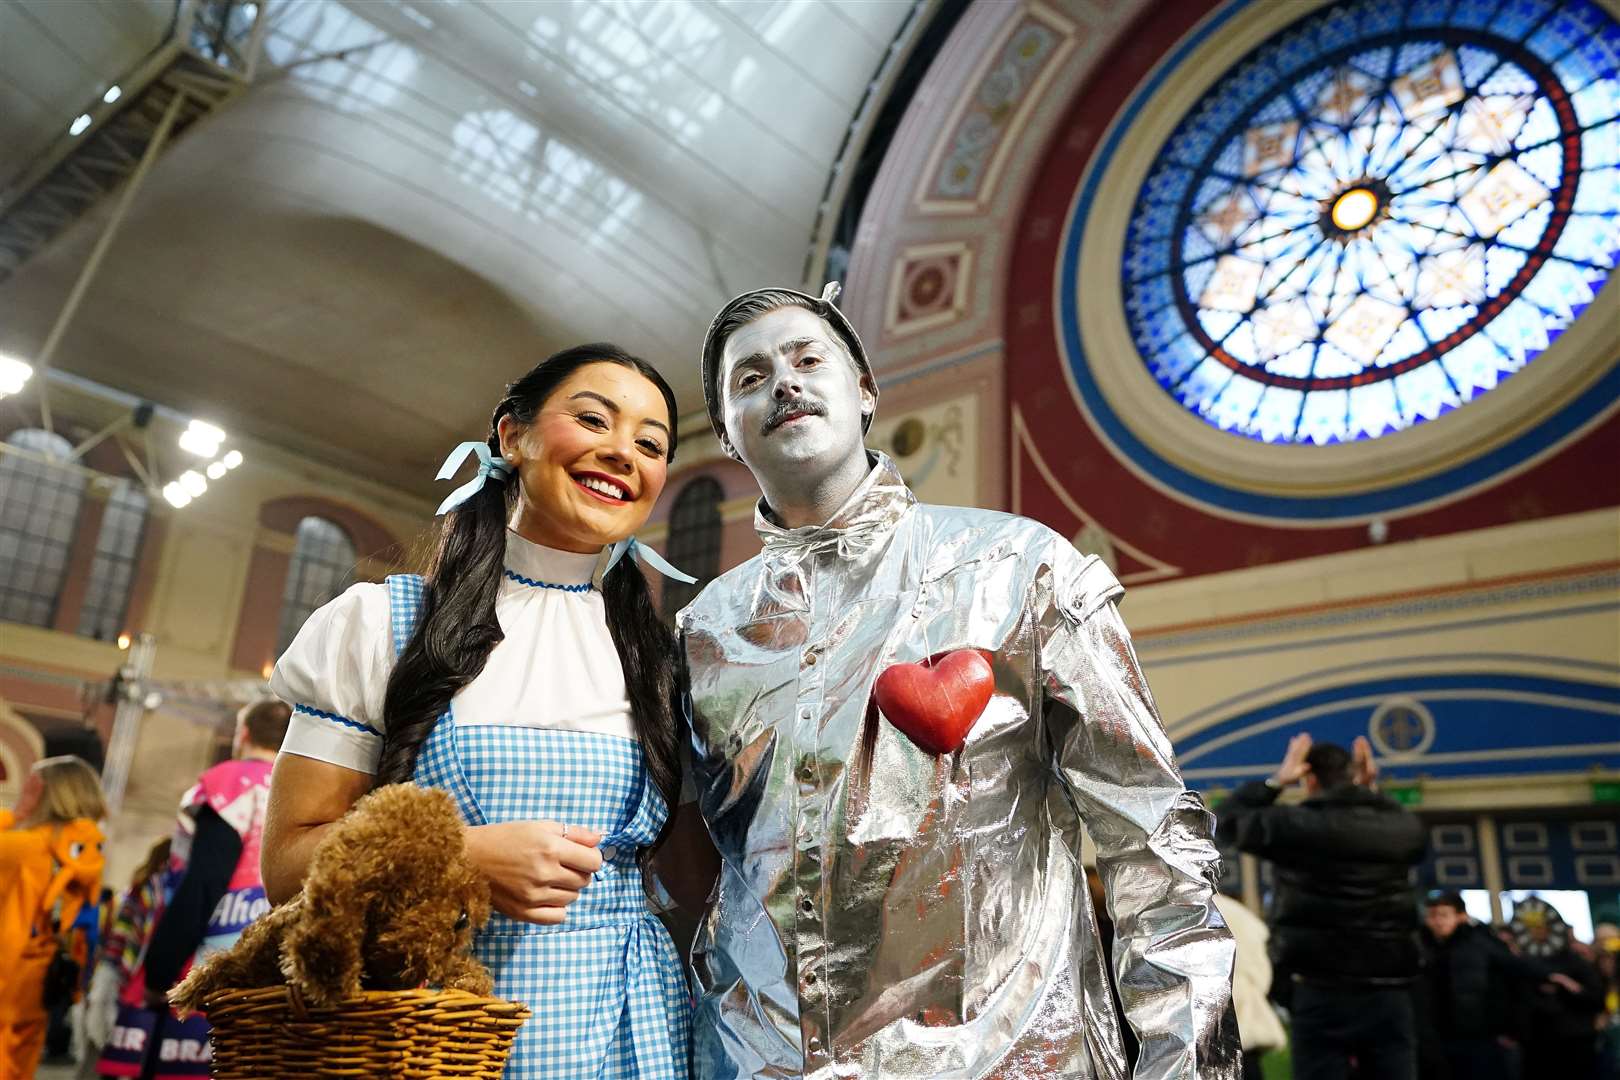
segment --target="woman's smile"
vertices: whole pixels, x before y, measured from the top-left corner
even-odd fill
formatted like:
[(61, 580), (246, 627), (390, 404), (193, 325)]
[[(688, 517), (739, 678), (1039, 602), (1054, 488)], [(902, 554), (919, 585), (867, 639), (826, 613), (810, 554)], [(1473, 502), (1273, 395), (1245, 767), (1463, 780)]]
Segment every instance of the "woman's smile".
[(634, 496), (626, 485), (619, 481), (600, 473), (573, 473), (573, 478), (577, 485), (590, 495), (610, 504), (621, 505), (634, 501)]

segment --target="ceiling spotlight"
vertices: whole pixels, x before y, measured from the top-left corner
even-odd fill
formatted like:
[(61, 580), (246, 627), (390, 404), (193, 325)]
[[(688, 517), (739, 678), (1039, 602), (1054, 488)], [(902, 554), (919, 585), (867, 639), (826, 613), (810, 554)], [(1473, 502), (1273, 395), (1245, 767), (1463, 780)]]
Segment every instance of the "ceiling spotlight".
[(211, 480), (217, 480), (223, 477), (227, 471), (226, 467), (222, 462), (216, 461), (208, 465), (206, 471), (207, 478)]
[(225, 454), (221, 462), (227, 470), (232, 470), (239, 466), (243, 461), (243, 455), (237, 450), (233, 449)]
[(32, 366), (22, 361), (0, 353), (0, 396), (19, 393), (33, 373)]
[(131, 643), (131, 639), (129, 633), (121, 633), (117, 639), (117, 645), (120, 650), (128, 650)]
[(205, 478), (200, 474), (192, 470), (186, 470), (176, 480), (191, 497), (199, 497), (206, 492), (207, 486)]
[(71, 124), (69, 130), (71, 136), (77, 136), (87, 129), (91, 123), (91, 117), (88, 113), (79, 115)]
[(162, 490), (163, 497), (175, 508), (179, 509), (184, 507), (192, 501), (192, 496), (177, 482), (170, 481)]
[(223, 429), (199, 420), (192, 420), (179, 437), (178, 442), (182, 449), (199, 457), (213, 458), (225, 436)]
[(112, 85), (105, 93), (102, 99), (104, 103), (111, 104), (120, 99), (122, 93), (121, 87), (117, 85)]

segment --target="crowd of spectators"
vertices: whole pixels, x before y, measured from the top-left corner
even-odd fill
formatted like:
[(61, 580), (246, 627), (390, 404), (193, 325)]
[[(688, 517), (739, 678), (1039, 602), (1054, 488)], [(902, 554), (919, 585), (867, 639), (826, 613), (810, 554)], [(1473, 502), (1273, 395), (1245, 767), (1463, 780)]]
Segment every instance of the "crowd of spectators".
[(238, 714), (231, 758), (206, 769), (182, 799), (173, 834), (155, 844), (119, 895), (102, 884), (101, 822), (107, 810), (95, 768), (78, 758), (48, 758), (32, 767), (15, 809), (0, 808), (0, 1080), (31, 1080), (43, 1064), (75, 1068), (79, 1078), (126, 1076), (149, 1080), (198, 1080), (209, 1075), (209, 1030), (204, 1016), (179, 1017), (169, 1008), (164, 994), (196, 961), (231, 944), (248, 924), (269, 909), (257, 871), (271, 764), (288, 726), (291, 710), (278, 700), (251, 703)]
[[(1222, 845), (1270, 861), (1274, 878), (1264, 920), (1232, 895), (1215, 899), (1238, 944), (1233, 996), (1244, 1050), (1244, 1080), (1261, 1080), (1265, 1056), (1286, 1046), (1295, 1080), (1620, 1080), (1620, 927), (1600, 921), (1591, 942), (1577, 940), (1554, 907), (1534, 896), (1515, 905), (1512, 928), (1476, 921), (1457, 892), (1417, 893), (1414, 870), (1425, 854), (1425, 831), (1418, 817), (1378, 790), (1376, 764), (1365, 738), (1348, 750), (1296, 734), (1273, 776), (1240, 787), (1217, 807)], [(234, 937), (240, 925), (223, 926), (217, 914), (226, 908), (257, 914), (263, 904), (222, 904), (228, 896), (262, 897), (256, 873), (262, 777), (287, 725), (287, 708), (278, 702), (252, 705), (241, 714), (234, 760), (211, 769), (186, 798), (178, 833), (156, 845), (118, 897), (100, 887), (100, 790), (93, 769), (76, 759), (49, 759), (36, 766), (14, 815), (0, 810), (0, 952), (10, 977), (0, 998), (0, 1080), (32, 1076), (38, 1058), (64, 1055), (70, 1025), (77, 1035), (80, 1075), (207, 1076), (206, 1057), (158, 1052), (185, 1043), (184, 1022), (168, 1013), (161, 995), (214, 936)], [(1106, 949), (1113, 931), (1090, 858), (1088, 877)], [(206, 798), (215, 773), (234, 781), (220, 798)], [(1303, 799), (1283, 797), (1293, 787), (1303, 788)]]

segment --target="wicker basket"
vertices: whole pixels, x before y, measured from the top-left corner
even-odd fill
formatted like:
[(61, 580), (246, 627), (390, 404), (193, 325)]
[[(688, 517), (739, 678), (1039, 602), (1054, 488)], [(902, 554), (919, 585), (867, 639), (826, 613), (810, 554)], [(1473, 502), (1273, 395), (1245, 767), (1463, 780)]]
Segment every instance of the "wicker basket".
[(530, 1014), (522, 1004), (463, 992), (426, 990), (367, 991), (332, 1008), (308, 1008), (287, 986), (222, 992), (204, 1003), (212, 1031), (212, 1077), (216, 1080), (271, 1080), (314, 1077), (381, 1077), (429, 1080), (454, 1077), (499, 1080), (519, 1029)]

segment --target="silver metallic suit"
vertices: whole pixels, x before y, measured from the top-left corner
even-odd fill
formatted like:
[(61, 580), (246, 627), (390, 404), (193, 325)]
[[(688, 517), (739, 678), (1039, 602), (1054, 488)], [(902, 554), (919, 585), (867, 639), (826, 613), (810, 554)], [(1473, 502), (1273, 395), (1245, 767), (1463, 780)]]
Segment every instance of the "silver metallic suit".
[[(1236, 1078), (1240, 1051), (1229, 998), (1234, 944), (1210, 898), (1218, 870), (1210, 813), (1184, 785), (1115, 603), (1123, 591), (1107, 568), (1037, 522), (998, 513), (918, 504), (889, 460), (878, 455), (870, 475), (826, 526), (784, 530), (756, 512), (763, 552), (715, 581), (679, 617), (690, 678), (694, 769), (701, 809), (724, 862), (713, 908), (698, 935), (693, 960), (701, 992), (696, 1029), (696, 1075), (703, 1078), (1123, 1078), (1128, 1071), (1079, 854), (1082, 819), (1094, 840), (1116, 930), (1113, 963), (1123, 1007), (1142, 1040), (1136, 1078)], [(918, 748), (872, 705), (873, 682), (885, 668), (964, 647), (991, 652), (996, 691), (959, 752), (939, 758)]]

